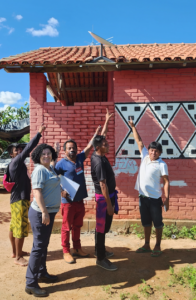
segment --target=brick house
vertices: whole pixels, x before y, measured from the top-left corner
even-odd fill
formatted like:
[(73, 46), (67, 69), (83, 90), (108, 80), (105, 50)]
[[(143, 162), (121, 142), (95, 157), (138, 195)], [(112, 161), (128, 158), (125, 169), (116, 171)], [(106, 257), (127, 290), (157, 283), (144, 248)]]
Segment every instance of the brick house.
[[(32, 138), (43, 121), (48, 126), (41, 141), (53, 145), (55, 141), (59, 141), (62, 147), (65, 140), (72, 138), (77, 141), (79, 152), (83, 149), (89, 141), (98, 125), (103, 124), (105, 119), (105, 108), (108, 107), (110, 112), (115, 112), (115, 116), (109, 127), (108, 139), (110, 146), (109, 160), (113, 166), (119, 192), (119, 200), (120, 212), (116, 219), (139, 219), (138, 194), (134, 187), (140, 162), (140, 156), (128, 123), (129, 117), (133, 118), (137, 128), (146, 146), (153, 140), (159, 141), (163, 147), (162, 157), (168, 165), (171, 184), (170, 210), (163, 216), (168, 219), (194, 220), (196, 216), (196, 185), (194, 175), (196, 167), (196, 49), (194, 44), (143, 44), (139, 45), (118, 45), (111, 47), (105, 46), (102, 54), (114, 62), (110, 63), (101, 60), (95, 63), (93, 59), (99, 56), (99, 46), (42, 48), (6, 58), (0, 59), (0, 67), (9, 73), (16, 72), (20, 73), (26, 72), (30, 74), (30, 133)], [(94, 218), (95, 210), (94, 193), (90, 173), (90, 159), (86, 160), (85, 173), (89, 197), (85, 200), (86, 210), (86, 218)], [(47, 102), (46, 95), (46, 88), (54, 98), (54, 102)], [(63, 150), (59, 155), (63, 158)]]

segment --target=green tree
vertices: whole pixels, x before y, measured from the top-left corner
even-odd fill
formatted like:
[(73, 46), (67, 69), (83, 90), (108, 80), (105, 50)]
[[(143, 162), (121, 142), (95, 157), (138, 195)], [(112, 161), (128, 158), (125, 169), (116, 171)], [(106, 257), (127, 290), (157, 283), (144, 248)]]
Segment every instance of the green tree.
[[(14, 108), (10, 106), (9, 106), (4, 110), (0, 112), (0, 126), (2, 125), (6, 125), (17, 120), (21, 120), (27, 118), (29, 118), (29, 104), (26, 102), (23, 107), (18, 108)], [(10, 143), (4, 140), (0, 139), (0, 156), (2, 152), (3, 151), (7, 148)], [(29, 142), (30, 138), (30, 134), (26, 134), (19, 142), (20, 143)]]
[(2, 125), (6, 125), (12, 122), (17, 120), (21, 120), (27, 118), (29, 118), (29, 104), (26, 102), (23, 107), (18, 108), (14, 108), (10, 106), (9, 106), (4, 110), (0, 112), (0, 126)]
[(20, 143), (28, 143), (30, 140), (30, 133), (29, 133), (25, 135), (17, 142)]

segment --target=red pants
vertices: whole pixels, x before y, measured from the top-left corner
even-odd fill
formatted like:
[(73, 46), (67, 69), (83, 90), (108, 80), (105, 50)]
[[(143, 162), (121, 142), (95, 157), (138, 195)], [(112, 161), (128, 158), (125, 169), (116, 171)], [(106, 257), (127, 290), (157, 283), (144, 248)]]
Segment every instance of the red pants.
[(63, 219), (61, 231), (61, 238), (63, 250), (63, 253), (69, 253), (70, 251), (70, 244), (69, 240), (70, 236), (70, 232), (72, 229), (72, 234), (73, 248), (75, 249), (79, 249), (81, 248), (80, 237), (80, 230), (83, 225), (83, 218), (85, 214), (85, 209), (83, 201), (78, 202), (66, 203), (61, 203), (61, 211)]

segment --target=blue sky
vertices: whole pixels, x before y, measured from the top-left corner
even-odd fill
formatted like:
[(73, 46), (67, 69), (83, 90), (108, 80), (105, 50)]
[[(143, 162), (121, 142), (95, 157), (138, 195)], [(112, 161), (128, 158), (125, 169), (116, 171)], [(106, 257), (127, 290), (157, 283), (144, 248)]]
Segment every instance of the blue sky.
[[(196, 0), (139, 0), (135, 1), (131, 0), (101, 0), (97, 1), (83, 0), (74, 0), (70, 1), (64, 0), (38, 0), (31, 1), (21, 0), (7, 0), (1, 5), (0, 16), (0, 58), (5, 57), (40, 48), (40, 47), (73, 46), (87, 45), (91, 43), (92, 39), (87, 31), (92, 31), (104, 38), (108, 38), (113, 36), (113, 44), (164, 43), (196, 43), (196, 37), (195, 33), (196, 23)], [(0, 110), (7, 105), (18, 107), (22, 105), (29, 100), (29, 74), (7, 74), (4, 70), (0, 70)], [(49, 95), (47, 100), (53, 100)]]

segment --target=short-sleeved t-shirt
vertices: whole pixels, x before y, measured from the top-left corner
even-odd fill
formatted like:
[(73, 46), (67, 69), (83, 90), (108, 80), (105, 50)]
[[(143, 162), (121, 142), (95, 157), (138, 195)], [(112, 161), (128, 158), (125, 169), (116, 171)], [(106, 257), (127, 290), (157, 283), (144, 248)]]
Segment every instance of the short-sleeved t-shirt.
[[(36, 188), (42, 189), (42, 193), (44, 201), (46, 207), (48, 212), (51, 213), (58, 212), (60, 207), (61, 200), (61, 196), (60, 179), (57, 175), (51, 165), (51, 170), (50, 171), (42, 165), (37, 163), (31, 177), (32, 181), (32, 189), (38, 189)], [(41, 211), (34, 197), (32, 202), (31, 207), (35, 210), (39, 212), (41, 212)]]
[(83, 200), (84, 198), (88, 197), (84, 173), (84, 167), (83, 163), (86, 159), (84, 151), (81, 152), (81, 153), (77, 155), (75, 164), (65, 157), (58, 162), (57, 163), (55, 167), (55, 170), (58, 175), (60, 174), (66, 177), (79, 184), (80, 186), (75, 196), (73, 201), (69, 201), (66, 199), (62, 197), (61, 201), (63, 202), (61, 203), (79, 202)]
[(136, 183), (135, 188), (135, 189), (139, 191), (139, 194), (144, 195), (144, 196), (156, 199), (160, 198), (162, 194), (161, 183), (161, 176), (168, 175), (168, 168), (166, 163), (160, 158), (154, 161), (151, 161), (148, 154), (148, 150), (144, 147), (142, 150), (141, 157), (141, 163)]
[(100, 181), (105, 180), (108, 188), (109, 194), (113, 193), (115, 190), (116, 186), (115, 175), (111, 166), (108, 160), (105, 156), (100, 156), (98, 155), (94, 152), (91, 157), (91, 173), (92, 179), (94, 183), (95, 189), (95, 193), (99, 194), (103, 194), (102, 193), (100, 185)]

